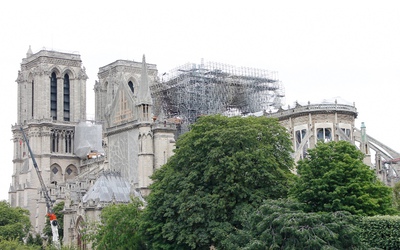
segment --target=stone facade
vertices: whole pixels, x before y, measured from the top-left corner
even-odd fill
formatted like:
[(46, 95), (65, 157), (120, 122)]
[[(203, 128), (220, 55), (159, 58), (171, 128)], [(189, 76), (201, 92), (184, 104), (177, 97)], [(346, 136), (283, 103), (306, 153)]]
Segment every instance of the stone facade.
[[(400, 158), (400, 154), (386, 145), (366, 134), (366, 125), (363, 122), (360, 129), (355, 127), (355, 120), (358, 114), (355, 105), (336, 99), (337, 100), (326, 101), (314, 104), (308, 103), (303, 105), (296, 103), (295, 107), (284, 109), (282, 107), (274, 112), (264, 113), (265, 116), (270, 117), (277, 118), (282, 126), (286, 127), (291, 137), (294, 152), (293, 156), (296, 162), (306, 156), (308, 148), (314, 148), (318, 141), (331, 141), (346, 140), (357, 146), (364, 154), (364, 163), (374, 169), (378, 177), (387, 185), (392, 186), (400, 179), (400, 168), (398, 163)], [(371, 150), (375, 153), (375, 157), (372, 156)]]
[(313, 148), (319, 140), (324, 141), (336, 141), (342, 139), (355, 143), (354, 130), (355, 125), (354, 125), (357, 114), (357, 110), (353, 105), (338, 103), (336, 99), (335, 102), (329, 103), (322, 103), (301, 105), (297, 103), (295, 107), (286, 109), (281, 108), (273, 113), (265, 113), (266, 116), (271, 117), (278, 118), (282, 126), (286, 127), (292, 139), (295, 161), (304, 158), (308, 148)]
[[(155, 64), (147, 64), (144, 57), (142, 62), (120, 60), (100, 68), (95, 87), (95, 126), (102, 126), (99, 138), (86, 138), (74, 135), (86, 123), (86, 83), (87, 77), (79, 55), (54, 51), (42, 50), (34, 54), (29, 47), (27, 55), (22, 61), (17, 80), (18, 86), (18, 119), (16, 124), (12, 126), (14, 144), (13, 171), (12, 181), (9, 192), (9, 201), (12, 206), (19, 206), (30, 210), (30, 218), (35, 232), (41, 232), (45, 224), (46, 204), (40, 183), (21, 131), (21, 126), (27, 137), (37, 163), (39, 171), (54, 203), (64, 201), (64, 243), (84, 247), (81, 237), (81, 229), (86, 222), (97, 220), (102, 208), (113, 202), (129, 202), (131, 195), (141, 197), (148, 194), (148, 187), (151, 183), (149, 176), (171, 156), (175, 147), (176, 126), (161, 117), (154, 117), (150, 87), (157, 79), (157, 70)], [(92, 149), (101, 152), (93, 158), (82, 157), (82, 150), (77, 154), (78, 147), (86, 143)], [(95, 188), (102, 185), (119, 187), (122, 183), (128, 187), (123, 195), (120, 188), (111, 189)], [(93, 145), (102, 145), (100, 149)], [(122, 194), (125, 198), (119, 199)], [(85, 129), (90, 129), (90, 124)]]
[(42, 177), (47, 185), (54, 185), (58, 187), (50, 192), (54, 200), (62, 199), (62, 195), (57, 195), (65, 189), (65, 183), (79, 174), (80, 159), (73, 154), (74, 134), (74, 127), (80, 121), (85, 119), (86, 113), (86, 81), (87, 77), (79, 55), (43, 50), (33, 55), (29, 48), (26, 58), (22, 60), (21, 67), (16, 81), (18, 85), (18, 104), (17, 123), (12, 128), (14, 147), (12, 180), (9, 192), (9, 201), (12, 206), (20, 206), (28, 209), (34, 230), (40, 232), (43, 228), (45, 221), (46, 207), (40, 188), (40, 183), (21, 132), (21, 126), (24, 131), (34, 154)]

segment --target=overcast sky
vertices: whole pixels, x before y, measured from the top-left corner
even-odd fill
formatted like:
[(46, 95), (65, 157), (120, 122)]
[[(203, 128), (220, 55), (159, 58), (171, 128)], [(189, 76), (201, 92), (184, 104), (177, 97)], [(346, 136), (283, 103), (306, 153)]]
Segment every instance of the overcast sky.
[(0, 159), (2, 171), (0, 175), (0, 200), (8, 198), (8, 189), (11, 182), (13, 149), (11, 127), (16, 122), (17, 102), (17, 73), (30, 45), (34, 54), (44, 48), (79, 53), (89, 76), (87, 83), (88, 104), (87, 113), (94, 115), (94, 99), (93, 88), (99, 67), (121, 59), (141, 61), (142, 55), (146, 55), (146, 62), (156, 64), (160, 73), (168, 71), (187, 62), (200, 63), (201, 59), (239, 66), (260, 68), (278, 72), (286, 93), (286, 105), (296, 101), (305, 102), (339, 97), (355, 105), (359, 113), (355, 126), (360, 127), (361, 122), (365, 122), (368, 134), (400, 152), (398, 127), (400, 123), (399, 107), (400, 53), (400, 5), (393, 1), (251, 1), (187, 1), (123, 1), (119, 0), (109, 1), (105, 4), (101, 1), (10, 1), (0, 9), (0, 39), (2, 87), (0, 92), (1, 110), (0, 136), (1, 144)]

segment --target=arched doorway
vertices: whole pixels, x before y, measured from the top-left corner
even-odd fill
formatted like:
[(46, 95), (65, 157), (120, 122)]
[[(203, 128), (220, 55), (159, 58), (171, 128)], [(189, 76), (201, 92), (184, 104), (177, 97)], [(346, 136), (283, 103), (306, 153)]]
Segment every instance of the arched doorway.
[(77, 248), (80, 250), (86, 250), (87, 248), (85, 240), (83, 236), (85, 226), (85, 222), (83, 218), (80, 216), (77, 220), (76, 226), (75, 231), (76, 229), (77, 239)]

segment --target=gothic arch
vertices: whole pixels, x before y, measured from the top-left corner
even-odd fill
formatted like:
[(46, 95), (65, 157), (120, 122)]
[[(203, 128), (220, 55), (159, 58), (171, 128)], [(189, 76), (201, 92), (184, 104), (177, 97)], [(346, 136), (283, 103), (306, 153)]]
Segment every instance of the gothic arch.
[(63, 77), (66, 75), (64, 74), (68, 74), (71, 81), (72, 80), (76, 78), (76, 75), (72, 69), (68, 68), (67, 68), (65, 69), (64, 70), (61, 75)]
[(127, 83), (129, 88), (134, 96), (136, 96), (137, 91), (139, 84), (137, 79), (133, 76), (129, 76), (127, 82), (125, 83)]
[(63, 182), (63, 175), (61, 167), (57, 164), (53, 164), (50, 168), (50, 182), (53, 183), (59, 183)]
[(152, 144), (153, 136), (150, 131), (146, 133), (140, 133), (138, 138), (139, 140), (139, 152), (142, 152), (147, 153), (152, 152)]
[(62, 72), (60, 68), (59, 67), (54, 65), (54, 66), (51, 67), (49, 73), (50, 71), (50, 75), (49, 75), (51, 78), (51, 74), (54, 72), (55, 73), (57, 78), (60, 78), (61, 76), (61, 72)]
[(71, 165), (68, 166), (65, 170), (65, 180), (74, 179), (78, 174), (78, 170), (75, 166), (71, 164)]
[(114, 81), (107, 79), (106, 78), (105, 85), (105, 90), (107, 94), (107, 99), (110, 98), (107, 102), (107, 103), (111, 103), (115, 96), (116, 92), (116, 90), (115, 85), (116, 85)]
[(82, 250), (87, 249), (86, 244), (83, 238), (83, 232), (85, 228), (85, 222), (82, 216), (80, 216), (77, 218), (75, 230), (77, 238), (77, 247)]

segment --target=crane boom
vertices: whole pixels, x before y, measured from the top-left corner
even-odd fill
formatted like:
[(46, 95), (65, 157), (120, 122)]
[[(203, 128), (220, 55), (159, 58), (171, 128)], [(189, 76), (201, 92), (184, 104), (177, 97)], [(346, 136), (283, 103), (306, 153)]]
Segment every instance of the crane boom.
[(22, 133), (24, 140), (26, 144), (33, 163), (35, 169), (39, 180), (46, 203), (47, 211), (48, 209), (47, 215), (49, 218), (53, 236), (53, 243), (56, 247), (59, 250), (60, 246), (58, 234), (58, 226), (57, 219), (54, 213), (53, 208), (53, 201), (52, 201), (47, 188), (44, 182), (38, 166), (33, 153), (30, 146), (23, 129), (21, 125), (20, 129)]

